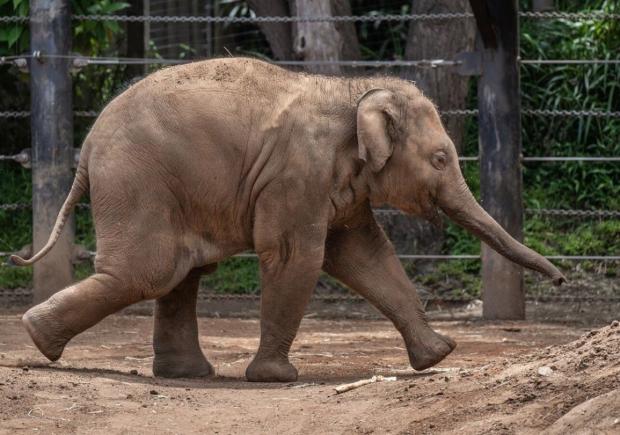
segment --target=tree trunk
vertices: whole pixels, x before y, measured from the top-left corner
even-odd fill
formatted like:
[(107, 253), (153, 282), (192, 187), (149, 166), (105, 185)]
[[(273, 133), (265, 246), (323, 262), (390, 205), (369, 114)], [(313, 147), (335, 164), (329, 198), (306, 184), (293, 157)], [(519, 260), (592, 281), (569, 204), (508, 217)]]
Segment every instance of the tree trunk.
[[(291, 23), (259, 23), (259, 27), (264, 34), (269, 44), (275, 59), (280, 60), (288, 60), (293, 58), (293, 46), (292, 27)], [(257, 16), (289, 16), (289, 8), (286, 0), (248, 0), (248, 4)]]
[[(356, 59), (360, 57), (359, 45), (353, 23), (317, 22), (305, 22), (301, 21), (293, 24), (293, 33), (294, 37), (293, 50), (299, 58), (308, 61), (332, 61)], [(305, 17), (322, 17), (340, 15), (350, 15), (351, 11), (349, 0), (334, 0), (330, 1), (318, 0), (291, 0), (291, 9), (295, 15)], [(326, 74), (338, 74), (342, 71), (339, 65), (308, 65), (305, 69), (311, 72)]]
[[(343, 47), (342, 45), (341, 60), (359, 60), (361, 57), (361, 53), (359, 43), (356, 32), (355, 24), (352, 22), (335, 22), (335, 27), (337, 31), (342, 37)], [(351, 5), (349, 0), (332, 0), (332, 8), (334, 16), (351, 16), (352, 14)]]
[[(446, 20), (435, 20), (413, 21), (410, 24), (405, 58), (409, 60), (430, 59), (441, 59), (452, 60), (456, 54), (460, 52), (473, 50), (476, 32), (475, 20), (471, 19), (448, 19)], [(433, 100), (440, 110), (457, 109), (465, 109), (469, 85), (469, 78), (458, 75), (454, 67), (439, 67), (435, 68), (411, 68), (404, 72), (404, 76), (415, 81), (425, 94)], [(456, 12), (471, 12), (468, 0), (413, 0), (411, 14), (422, 14)], [(444, 124), (457, 149), (461, 151), (463, 146), (464, 128), (465, 118), (460, 116), (445, 116)]]
[[(132, 58), (141, 58), (145, 57), (144, 35), (145, 31), (145, 27), (144, 22), (126, 22), (126, 56)], [(145, 74), (146, 70), (146, 65), (126, 65), (125, 81), (131, 81)], [(144, 14), (144, 1), (142, 0), (131, 2), (130, 6), (125, 13), (132, 16), (139, 16)]]

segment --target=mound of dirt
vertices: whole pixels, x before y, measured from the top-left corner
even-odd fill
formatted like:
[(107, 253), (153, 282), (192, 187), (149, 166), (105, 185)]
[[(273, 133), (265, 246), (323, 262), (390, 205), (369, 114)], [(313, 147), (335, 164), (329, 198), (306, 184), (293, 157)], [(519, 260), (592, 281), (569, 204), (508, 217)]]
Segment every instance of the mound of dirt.
[[(538, 379), (545, 378), (558, 380), (562, 379), (585, 380), (586, 378), (603, 376), (609, 370), (614, 371), (618, 369), (620, 350), (620, 322), (616, 320), (606, 327), (589, 331), (578, 339), (561, 346), (549, 346), (538, 352), (519, 358), (518, 363), (511, 369), (516, 371), (524, 377)], [(509, 369), (505, 374), (508, 376), (512, 375)]]
[[(620, 322), (615, 321), (608, 326), (587, 332), (578, 339), (564, 345), (555, 345), (490, 363), (481, 367), (468, 369), (455, 367), (440, 375), (441, 381), (419, 393), (411, 393), (424, 385), (421, 378), (403, 390), (401, 386), (385, 384), (379, 388), (388, 405), (379, 411), (394, 418), (392, 396), (411, 407), (415, 406), (415, 401), (423, 400), (428, 412), (424, 418), (416, 418), (408, 424), (406, 432), (421, 433), (453, 432), (466, 434), (489, 433), (539, 433), (542, 429), (557, 433), (620, 433)], [(389, 421), (384, 421), (382, 425), (389, 428)]]
[(620, 432), (620, 390), (616, 389), (608, 393), (598, 396), (583, 403), (574, 408), (554, 423), (548, 430), (550, 435), (560, 435), (570, 433), (585, 433), (589, 431), (596, 433), (616, 433)]
[(563, 346), (546, 349), (538, 363), (538, 374), (542, 377), (557, 378), (561, 382), (564, 377), (566, 382), (573, 382), (573, 388), (586, 385), (588, 399), (573, 408), (559, 419), (548, 429), (551, 434), (578, 433), (620, 433), (620, 389), (618, 389), (620, 381), (620, 322), (616, 320), (606, 327), (590, 331), (579, 339)]
[(620, 355), (620, 322), (616, 320), (608, 326), (588, 332), (578, 339), (562, 346), (550, 346), (532, 355), (521, 357), (517, 364), (499, 374), (495, 382), (510, 384), (517, 394), (512, 400), (519, 402), (527, 402), (535, 398), (553, 400), (553, 395), (558, 394), (567, 400), (554, 405), (562, 411), (569, 409), (563, 416), (553, 423), (549, 429), (554, 433), (572, 433), (589, 430), (605, 431), (620, 433)]

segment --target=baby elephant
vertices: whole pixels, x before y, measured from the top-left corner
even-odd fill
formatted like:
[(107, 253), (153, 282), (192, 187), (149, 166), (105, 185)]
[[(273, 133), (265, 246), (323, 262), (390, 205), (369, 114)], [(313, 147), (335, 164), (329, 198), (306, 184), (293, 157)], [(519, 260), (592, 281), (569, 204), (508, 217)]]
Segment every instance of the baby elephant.
[(199, 347), (195, 307), (200, 274), (213, 272), (218, 262), (252, 248), (259, 256), (261, 279), (261, 334), (259, 348), (245, 375), (249, 381), (294, 381), (298, 373), (287, 357), (321, 269), (359, 293), (390, 319), (404, 338), (411, 366), (419, 371), (435, 365), (453, 350), (456, 342), (431, 330), (415, 289), (405, 273), (388, 238), (374, 219), (370, 204), (388, 204), (410, 214), (436, 221), (439, 209), (510, 260), (550, 276), (557, 285), (566, 279), (549, 261), (511, 238), (477, 203), (462, 177), (455, 148), (444, 129), (435, 106), (410, 82), (389, 77), (339, 78), (291, 72), (258, 60), (229, 57), (162, 69), (130, 87), (104, 109), (84, 142), (75, 179), (47, 244), (28, 261), (14, 255), (11, 260), (18, 265), (31, 265), (52, 249), (71, 210), (85, 192), (90, 193), (97, 243), (94, 275), (57, 293), (25, 313), (22, 320), (38, 349), (50, 360), (57, 360), (69, 340), (110, 314), (144, 299), (156, 299), (153, 373), (160, 377), (195, 377), (213, 374), (213, 369)]

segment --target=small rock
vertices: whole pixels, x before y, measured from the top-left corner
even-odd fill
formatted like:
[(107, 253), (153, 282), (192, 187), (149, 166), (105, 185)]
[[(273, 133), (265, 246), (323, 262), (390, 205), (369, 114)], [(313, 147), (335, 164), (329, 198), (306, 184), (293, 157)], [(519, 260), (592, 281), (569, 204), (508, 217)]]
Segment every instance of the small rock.
[(131, 369), (129, 373), (132, 375), (137, 375), (138, 373), (139, 372), (135, 369)]
[(22, 370), (26, 372), (30, 371), (29, 370), (28, 366), (24, 366), (23, 368), (22, 366)]
[(538, 368), (538, 374), (541, 376), (549, 376), (553, 374), (553, 369), (547, 366), (542, 366)]
[(616, 320), (612, 321), (612, 322), (610, 326), (613, 328), (617, 328), (616, 327), (620, 326), (620, 321)]
[(155, 390), (150, 390), (150, 394), (153, 395), (158, 395), (159, 393)]

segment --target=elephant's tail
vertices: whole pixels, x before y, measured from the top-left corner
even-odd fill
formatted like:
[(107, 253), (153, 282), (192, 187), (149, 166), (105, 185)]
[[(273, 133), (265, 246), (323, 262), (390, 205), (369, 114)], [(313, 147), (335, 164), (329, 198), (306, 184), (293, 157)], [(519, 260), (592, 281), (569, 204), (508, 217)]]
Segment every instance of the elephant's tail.
[(53, 247), (58, 240), (62, 232), (64, 226), (71, 212), (81, 197), (89, 189), (89, 181), (88, 172), (86, 167), (81, 160), (76, 173), (71, 189), (58, 215), (53, 229), (47, 242), (43, 248), (29, 259), (26, 260), (19, 256), (15, 255), (10, 256), (9, 262), (15, 265), (22, 266), (31, 265), (47, 254)]

